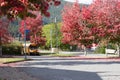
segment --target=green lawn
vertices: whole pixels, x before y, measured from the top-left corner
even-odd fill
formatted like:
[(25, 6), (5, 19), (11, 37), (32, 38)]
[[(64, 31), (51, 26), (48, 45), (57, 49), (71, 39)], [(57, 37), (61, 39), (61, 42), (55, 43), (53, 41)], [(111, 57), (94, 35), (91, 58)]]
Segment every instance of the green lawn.
[(61, 54), (57, 53), (59, 54), (52, 54), (49, 56), (61, 57), (71, 57), (76, 55), (72, 54)]
[(61, 57), (71, 57), (76, 55), (74, 54), (67, 54), (55, 53), (40, 53), (41, 56), (47, 55), (48, 56)]
[(24, 61), (26, 59), (22, 58), (0, 58), (0, 63), (10, 63), (15, 62)]

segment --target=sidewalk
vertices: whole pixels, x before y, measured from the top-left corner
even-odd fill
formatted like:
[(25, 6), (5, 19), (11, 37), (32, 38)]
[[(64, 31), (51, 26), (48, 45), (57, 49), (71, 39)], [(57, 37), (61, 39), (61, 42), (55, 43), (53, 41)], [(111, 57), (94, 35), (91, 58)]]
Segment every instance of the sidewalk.
[(117, 55), (111, 54), (105, 55), (107, 54), (99, 54), (91, 53), (93, 54), (90, 53), (89, 55), (89, 53), (85, 55), (77, 55), (80, 56), (92, 58), (113, 58), (114, 57), (115, 58), (119, 56)]
[(93, 54), (95, 53), (90, 54), (88, 53), (87, 55), (81, 54), (77, 54), (76, 56), (70, 57), (66, 57), (69, 59), (75, 59), (88, 60), (109, 60), (112, 61), (110, 60), (115, 61), (120, 61), (120, 57), (117, 56), (119, 55), (107, 54), (109, 55), (103, 54)]

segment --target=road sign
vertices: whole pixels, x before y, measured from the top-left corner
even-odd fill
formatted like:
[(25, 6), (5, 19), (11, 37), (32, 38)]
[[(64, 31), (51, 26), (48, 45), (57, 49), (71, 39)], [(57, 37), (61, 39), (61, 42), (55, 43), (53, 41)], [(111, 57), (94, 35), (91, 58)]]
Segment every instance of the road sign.
[(26, 36), (26, 41), (29, 41), (30, 39), (30, 30), (25, 30)]

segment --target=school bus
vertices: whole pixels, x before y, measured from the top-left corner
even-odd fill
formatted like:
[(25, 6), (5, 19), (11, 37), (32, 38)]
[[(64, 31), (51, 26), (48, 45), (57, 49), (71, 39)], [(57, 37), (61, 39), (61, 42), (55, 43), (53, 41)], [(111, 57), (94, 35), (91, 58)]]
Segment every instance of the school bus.
[[(26, 54), (25, 53), (29, 55), (32, 54), (40, 54), (38, 52), (38, 48), (37, 44), (33, 43), (26, 43), (26, 45), (24, 44), (22, 44), (22, 48), (23, 46), (22, 50), (22, 54)], [(25, 48), (25, 46), (26, 46), (26, 47)]]

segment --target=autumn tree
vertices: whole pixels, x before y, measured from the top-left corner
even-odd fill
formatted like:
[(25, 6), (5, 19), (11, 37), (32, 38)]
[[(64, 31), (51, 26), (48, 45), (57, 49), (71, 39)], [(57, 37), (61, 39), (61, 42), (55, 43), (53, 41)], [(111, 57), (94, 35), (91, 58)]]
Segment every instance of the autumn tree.
[(90, 25), (88, 24), (84, 18), (86, 17), (90, 17), (84, 13), (87, 13), (88, 12), (87, 9), (83, 8), (84, 9), (80, 9), (80, 7), (78, 3), (77, 2), (75, 3), (71, 6), (68, 6), (68, 5), (64, 7), (64, 12), (63, 10), (62, 17), (63, 20), (62, 25), (63, 23), (62, 28), (61, 30), (63, 34), (63, 43), (67, 43), (71, 45), (82, 45), (86, 46), (84, 48), (89, 46), (89, 45), (93, 43), (94, 39), (91, 33), (92, 33), (90, 29), (89, 28)]
[(87, 19), (86, 19), (90, 24), (94, 24), (91, 27), (93, 33), (91, 33), (95, 35), (93, 36), (98, 36), (97, 38), (101, 39), (100, 38), (103, 40), (103, 39), (107, 40), (107, 43), (111, 42), (117, 44), (119, 47), (120, 45), (120, 35), (119, 37), (120, 33), (120, 12), (119, 14), (120, 10), (120, 0), (108, 0), (110, 1), (106, 0), (95, 0), (88, 8), (90, 14), (88, 15), (91, 16)]
[(50, 5), (58, 6), (60, 3), (60, 1), (58, 0), (0, 0), (0, 17), (5, 16), (6, 16), (10, 19), (12, 20), (13, 19), (17, 17), (17, 16), (23, 19), (24, 17), (24, 19), (29, 16), (31, 17), (35, 17), (35, 15), (30, 12), (33, 11), (40, 11), (41, 13), (42, 14), (43, 14), (48, 17), (50, 16), (50, 13), (48, 11)]
[(24, 18), (26, 16), (32, 16), (34, 15), (29, 12), (30, 11), (39, 11), (44, 14), (44, 15), (49, 17), (50, 15), (50, 13), (48, 11), (50, 5), (52, 5), (56, 6), (60, 4), (60, 1), (58, 0), (0, 0), (0, 16), (3, 15), (7, 15), (10, 19), (15, 17), (18, 16), (21, 18)]
[[(24, 20), (21, 21), (19, 31), (21, 32), (23, 39), (25, 36), (25, 29), (30, 31), (30, 35), (28, 36), (30, 36), (30, 40), (33, 44), (34, 43), (38, 44), (38, 46), (43, 45), (45, 45), (46, 40), (45, 39), (42, 35), (42, 18), (41, 14), (38, 14), (38, 12), (33, 13), (38, 16), (36, 18), (32, 18), (28, 17)], [(26, 29), (25, 27), (26, 25)]]
[(5, 18), (1, 18), (0, 21), (0, 56), (2, 56), (2, 44), (10, 43), (12, 40), (13, 39), (10, 34), (8, 30), (9, 24), (9, 20)]
[[(63, 22), (62, 20), (62, 26), (61, 30), (63, 35), (63, 40), (61, 40), (65, 43), (70, 43), (71, 44), (76, 42), (75, 36), (77, 38), (78, 33), (78, 29), (79, 25), (78, 24), (77, 26), (80, 15), (80, 8), (78, 4), (74, 4), (73, 6), (67, 5), (65, 6), (63, 11), (62, 14), (62, 18)], [(75, 11), (76, 14), (74, 14)]]
[[(107, 43), (111, 42), (113, 43), (117, 43), (119, 46), (120, 38), (120, 27), (119, 29), (120, 21), (120, 0), (94, 0), (92, 4), (87, 7), (83, 7), (79, 12), (80, 15), (74, 14), (75, 11), (73, 10), (77, 8), (71, 9), (73, 8), (65, 9), (65, 11), (63, 13), (63, 36), (66, 35), (65, 37), (68, 36), (68, 38), (64, 39), (65, 41), (69, 41), (68, 42), (77, 40), (76, 43), (81, 43), (85, 45), (91, 44), (91, 42), (99, 43), (101, 41), (106, 40)], [(78, 24), (78, 28), (75, 26), (77, 25), (73, 23), (77, 23)], [(73, 32), (75, 33), (77, 34), (73, 36)], [(74, 30), (77, 29), (75, 32), (72, 30)], [(68, 35), (69, 32), (69, 36)], [(75, 20), (72, 20), (73, 19)], [(82, 31), (79, 31), (80, 30)], [(73, 40), (74, 39), (76, 40)]]

